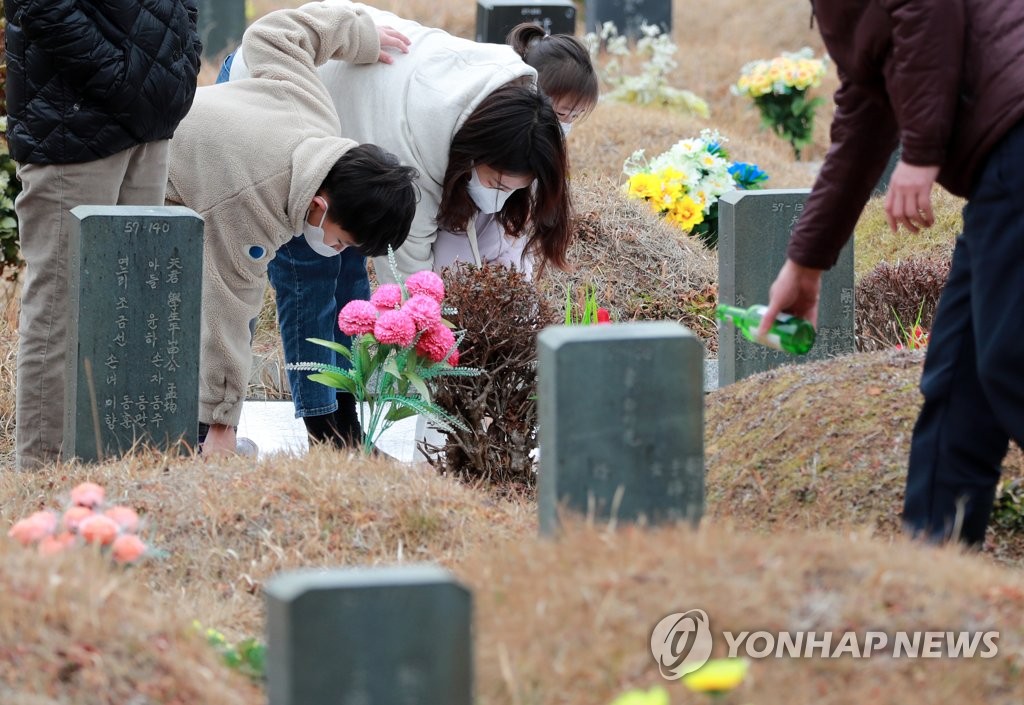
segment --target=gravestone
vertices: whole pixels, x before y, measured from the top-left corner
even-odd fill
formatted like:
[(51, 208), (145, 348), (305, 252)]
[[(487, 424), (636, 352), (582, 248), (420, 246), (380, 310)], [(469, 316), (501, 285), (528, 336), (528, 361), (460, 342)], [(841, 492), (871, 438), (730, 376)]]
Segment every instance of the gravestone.
[(616, 26), (619, 34), (635, 40), (643, 36), (641, 29), (643, 24), (659, 26), (664, 34), (670, 34), (672, 30), (672, 0), (586, 0), (585, 11), (587, 31), (599, 34), (604, 23), (611, 22)]
[(277, 576), (267, 583), (267, 669), (269, 705), (471, 705), (472, 693), (471, 593), (439, 566), (420, 566), (291, 572)]
[(197, 4), (199, 12), (198, 19), (199, 34), (203, 44), (203, 55), (208, 56), (215, 56), (227, 50), (233, 50), (239, 46), (247, 24), (246, 11), (246, 0), (198, 0)]
[(165, 448), (194, 449), (197, 440), (201, 286), (202, 282), (203, 221), (194, 211), (183, 207), (80, 206), (71, 210), (74, 221), (69, 240), (69, 303), (73, 318), (69, 328), (65, 396), (64, 456), (94, 461), (126, 452), (139, 442)]
[(575, 34), (576, 7), (573, 0), (494, 0), (477, 0), (476, 42), (504, 43), (509, 31), (519, 23), (530, 22), (539, 25), (549, 34)]
[(704, 497), (703, 411), (703, 349), (699, 340), (686, 328), (670, 321), (587, 326), (550, 326), (538, 336), (538, 399), (540, 454), (538, 505), (541, 534), (556, 533), (561, 506), (588, 516), (655, 523), (685, 519), (695, 522), (702, 516)]
[[(719, 299), (721, 303), (743, 307), (767, 303), (769, 289), (786, 259), (786, 250), (792, 229), (802, 213), (809, 189), (735, 191), (724, 194), (719, 200)], [(854, 273), (853, 240), (852, 236), (841, 252), (837, 265), (823, 275), (818, 314), (817, 338), (808, 355), (795, 356), (746, 340), (733, 325), (719, 324), (719, 388), (768, 369), (847, 354), (855, 352), (854, 315)]]

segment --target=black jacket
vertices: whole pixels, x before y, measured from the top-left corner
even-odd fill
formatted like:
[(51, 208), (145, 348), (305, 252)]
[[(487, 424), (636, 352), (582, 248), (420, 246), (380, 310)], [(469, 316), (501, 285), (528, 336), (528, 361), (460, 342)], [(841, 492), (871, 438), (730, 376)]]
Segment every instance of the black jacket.
[(1024, 2), (1017, 0), (819, 0), (812, 5), (830, 57), (835, 61), (841, 81), (831, 128), (832, 144), (802, 216), (795, 227), (787, 255), (798, 264), (824, 270), (833, 266), (898, 141), (902, 144), (902, 160), (911, 165), (940, 167), (938, 182), (956, 196), (968, 197), (989, 152), (1012, 127), (1024, 119)]
[(197, 30), (197, 8), (194, 0), (4, 0), (6, 19), (8, 137), (11, 155), (16, 162), (40, 164), (77, 163), (98, 160), (139, 144), (169, 138), (192, 104), (200, 62), (201, 45)]

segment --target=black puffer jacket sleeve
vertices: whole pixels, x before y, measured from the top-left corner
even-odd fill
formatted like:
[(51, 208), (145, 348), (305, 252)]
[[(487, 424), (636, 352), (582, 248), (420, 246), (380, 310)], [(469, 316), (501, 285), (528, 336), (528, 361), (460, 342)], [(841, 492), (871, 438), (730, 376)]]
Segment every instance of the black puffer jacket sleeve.
[(31, 163), (65, 163), (93, 161), (135, 145), (169, 138), (192, 104), (200, 62), (201, 45), (197, 28), (198, 11), (194, 0), (6, 0), (8, 81), (8, 141), (15, 161)]

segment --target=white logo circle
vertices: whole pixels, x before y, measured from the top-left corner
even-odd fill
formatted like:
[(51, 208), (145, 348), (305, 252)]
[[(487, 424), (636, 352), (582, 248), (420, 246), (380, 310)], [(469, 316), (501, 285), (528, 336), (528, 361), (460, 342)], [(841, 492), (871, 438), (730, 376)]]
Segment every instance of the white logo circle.
[(653, 629), (651, 637), (651, 651), (659, 666), (659, 670), (663, 678), (670, 680), (676, 680), (704, 665), (710, 657), (712, 650), (712, 638), (708, 615), (701, 609), (692, 609), (686, 612), (671, 614), (662, 619)]

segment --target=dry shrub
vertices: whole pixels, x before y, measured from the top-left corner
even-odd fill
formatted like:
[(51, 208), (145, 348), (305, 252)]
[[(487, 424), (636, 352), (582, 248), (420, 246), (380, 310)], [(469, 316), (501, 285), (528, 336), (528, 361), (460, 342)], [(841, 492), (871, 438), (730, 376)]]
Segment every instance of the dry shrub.
[(882, 262), (859, 280), (856, 286), (856, 337), (858, 350), (866, 351), (893, 347), (897, 344), (906, 344), (906, 337), (900, 326), (909, 334), (917, 321), (924, 330), (930, 330), (939, 297), (948, 276), (950, 268), (950, 259), (917, 258), (891, 264)]
[(570, 272), (551, 271), (537, 284), (554, 310), (563, 310), (568, 286), (575, 292), (593, 286), (599, 304), (610, 310), (613, 321), (644, 320), (675, 320), (687, 326), (703, 340), (709, 351), (717, 350), (717, 335), (713, 316), (717, 275), (717, 257), (696, 240), (666, 223), (644, 203), (626, 200), (616, 184), (607, 178), (574, 178), (573, 196), (580, 211), (574, 222), (574, 239), (569, 252)]
[(151, 705), (241, 705), (257, 702), (259, 689), (222, 664), (218, 655), (191, 626), (190, 609), (180, 603), (183, 592), (154, 596), (138, 572), (118, 569), (94, 550), (82, 549), (44, 558), (2, 537), (0, 545), (0, 699), (5, 705), (124, 705), (128, 703), (147, 703)]
[(460, 353), (460, 365), (478, 368), (483, 372), (475, 377), (439, 377), (435, 401), (472, 430), (449, 433), (442, 454), (436, 462), (440, 469), (462, 479), (477, 480), (522, 488), (532, 487), (535, 481), (534, 466), (531, 454), (537, 447), (536, 368), (536, 335), (554, 320), (551, 308), (539, 294), (535, 286), (519, 272), (499, 266), (475, 267), (462, 265), (445, 272), (446, 303), (458, 311), (449, 319), (466, 334)]
[[(863, 647), (866, 631), (886, 631), (890, 644), (870, 658), (765, 658), (752, 661), (744, 683), (722, 703), (853, 705), (903, 705), (907, 703), (1020, 703), (1024, 698), (1024, 681), (1019, 675), (1024, 637), (1024, 579), (1018, 571), (993, 565), (981, 557), (894, 540), (870, 539), (862, 534), (780, 531), (770, 536), (751, 535), (709, 522), (696, 531), (677, 525), (649, 531), (626, 526), (614, 532), (571, 524), (557, 541), (503, 541), (475, 551), (456, 571), (474, 589), (478, 702), (490, 705), (553, 703), (560, 705), (605, 705), (627, 689), (665, 686), (674, 705), (719, 702), (706, 694), (689, 693), (681, 684), (663, 681), (650, 650), (651, 629), (667, 615), (699, 607), (710, 617), (715, 657), (727, 655), (727, 643), (721, 632), (798, 631), (832, 632), (830, 651), (836, 649), (844, 631), (856, 632)], [(892, 658), (895, 631), (999, 631), (996, 658)]]

